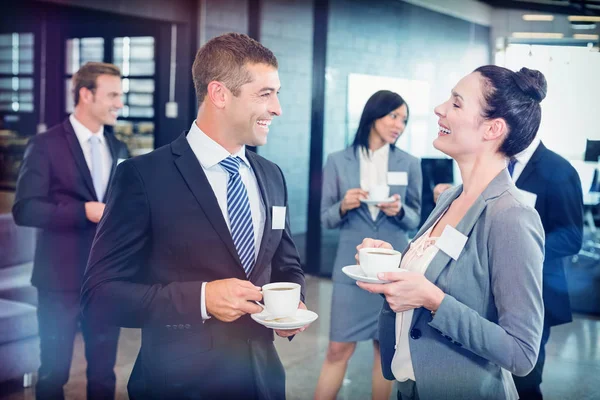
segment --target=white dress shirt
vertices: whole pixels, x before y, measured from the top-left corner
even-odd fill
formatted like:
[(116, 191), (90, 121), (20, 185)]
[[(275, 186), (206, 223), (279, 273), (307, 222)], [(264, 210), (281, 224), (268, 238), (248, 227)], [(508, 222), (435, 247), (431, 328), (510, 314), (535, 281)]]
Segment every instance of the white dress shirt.
[[(368, 191), (374, 186), (387, 185), (387, 181), (388, 165), (390, 146), (386, 144), (375, 151), (370, 150), (366, 151), (361, 147), (359, 151), (360, 169), (360, 181), (361, 189)], [(368, 208), (374, 222), (375, 221), (380, 211), (378, 207), (374, 205), (369, 205)]]
[[(415, 381), (415, 377), (409, 345), (410, 328), (414, 311), (414, 309), (396, 313), (395, 328), (396, 341), (395, 352), (392, 360), (391, 367), (393, 373), (396, 380), (403, 382), (409, 379)], [(433, 228), (438, 223), (436, 222), (420, 237), (415, 241), (411, 243), (409, 248), (403, 256), (400, 267), (418, 273), (425, 274), (429, 265), (439, 250), (435, 245), (436, 238), (431, 238), (430, 235)]]
[[(92, 171), (92, 152), (90, 139), (94, 135), (100, 138), (101, 148), (100, 146), (102, 168), (101, 183), (103, 186), (103, 191), (105, 194), (108, 183), (112, 166), (112, 158), (108, 144), (104, 134), (103, 125), (98, 132), (92, 132), (76, 119), (73, 113), (69, 117), (69, 121), (70, 121), (83, 152), (88, 167), (91, 173)], [(103, 199), (98, 199), (101, 203)]]
[[(215, 195), (225, 221), (231, 233), (231, 228), (227, 206), (227, 186), (229, 177), (228, 172), (218, 163), (229, 156), (240, 157), (243, 161), (240, 166), (240, 175), (247, 191), (252, 217), (255, 245), (255, 261), (258, 256), (264, 230), (265, 218), (265, 209), (256, 177), (246, 156), (244, 145), (236, 154), (231, 154), (224, 148), (200, 130), (194, 121), (187, 135), (188, 143), (201, 165)], [(203, 320), (210, 318), (206, 310), (205, 293), (206, 281), (202, 286), (201, 301), (201, 311)]]
[(524, 150), (520, 153), (515, 156), (516, 161), (513, 172), (512, 176), (513, 182), (516, 182), (521, 174), (534, 153), (537, 149), (541, 141), (537, 136), (530, 145)]

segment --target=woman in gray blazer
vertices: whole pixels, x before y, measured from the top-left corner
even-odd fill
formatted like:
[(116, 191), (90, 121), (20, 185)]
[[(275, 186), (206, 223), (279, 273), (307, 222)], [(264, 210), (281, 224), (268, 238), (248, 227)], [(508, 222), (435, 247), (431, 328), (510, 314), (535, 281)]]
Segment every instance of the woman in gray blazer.
[[(540, 72), (523, 68), (518, 73), (496, 66), (483, 66), (463, 78), (452, 90), (450, 99), (435, 109), (440, 128), (434, 146), (457, 161), (464, 183), (441, 194), (434, 210), (403, 255), (401, 265), (406, 271), (385, 273), (379, 278), (394, 282), (381, 285), (358, 283), (366, 291), (384, 294), (387, 301), (380, 314), (380, 337), (383, 372), (386, 378), (399, 380), (399, 399), (445, 400), (466, 399), (517, 399), (517, 394), (511, 373), (523, 377), (534, 367), (538, 355), (543, 323), (542, 276), (544, 233), (538, 213), (529, 206), (510, 178), (506, 168), (507, 160), (527, 147), (536, 136), (541, 116), (540, 102), (546, 95), (546, 80)], [(366, 238), (361, 247), (391, 247), (390, 243)]]
[[(333, 295), (332, 300), (330, 342), (315, 394), (315, 399), (335, 399), (343, 380), (347, 365), (358, 341), (373, 340), (375, 356), (373, 372), (373, 399), (388, 399), (391, 391), (391, 383), (384, 379), (381, 370), (377, 326), (377, 315), (383, 304), (381, 296), (370, 294), (357, 287), (352, 279), (343, 274), (342, 267), (355, 264), (353, 256), (357, 245), (366, 235), (388, 241), (398, 248), (408, 244), (406, 232), (417, 228), (420, 220), (422, 177), (419, 159), (395, 147), (397, 140), (404, 130), (409, 116), (408, 106), (400, 95), (390, 91), (377, 91), (367, 102), (363, 111), (353, 146), (329, 156), (324, 169), (323, 194), (321, 205), (321, 223), (329, 229), (340, 228), (340, 239), (333, 271)], [(380, 185), (389, 185), (392, 202), (368, 205), (360, 201), (367, 198), (369, 189)]]

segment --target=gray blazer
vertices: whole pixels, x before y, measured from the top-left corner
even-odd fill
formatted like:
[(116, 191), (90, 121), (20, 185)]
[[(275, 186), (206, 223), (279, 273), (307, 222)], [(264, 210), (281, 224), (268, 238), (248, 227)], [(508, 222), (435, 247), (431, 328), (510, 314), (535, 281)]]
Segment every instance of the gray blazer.
[(397, 148), (389, 152), (388, 171), (393, 172), (404, 171), (408, 173), (408, 186), (390, 186), (390, 194), (399, 194), (402, 202), (401, 212), (396, 217), (389, 217), (380, 211), (377, 219), (373, 221), (367, 205), (363, 203), (359, 208), (350, 211), (342, 218), (340, 214), (340, 205), (346, 192), (351, 189), (360, 187), (360, 162), (358, 153), (355, 154), (353, 146), (344, 150), (330, 154), (324, 167), (323, 190), (321, 205), (321, 223), (328, 229), (340, 228), (340, 236), (335, 263), (333, 270), (333, 280), (340, 283), (355, 284), (353, 280), (340, 271), (344, 266), (356, 264), (354, 257), (356, 253), (356, 246), (361, 243), (364, 238), (369, 237), (380, 239), (391, 243), (394, 247), (399, 249), (407, 246), (408, 242), (406, 231), (416, 229), (420, 221), (422, 182), (422, 175), (419, 159)]
[[(416, 309), (413, 315), (409, 344), (419, 397), (423, 400), (486, 399), (518, 399), (511, 375), (524, 376), (531, 371), (537, 360), (543, 324), (542, 273), (544, 254), (544, 232), (539, 216), (535, 210), (521, 202), (518, 192), (507, 171), (503, 170), (488, 186), (456, 227), (458, 231), (469, 237), (456, 262), (440, 250), (427, 269), (425, 277), (445, 292), (445, 297), (434, 317), (424, 308)], [(387, 379), (394, 379), (391, 368), (395, 342), (395, 315), (386, 301), (380, 315), (380, 328), (381, 354), (384, 374)], [(440, 198), (436, 207), (418, 233), (416, 239), (426, 231), (462, 192), (462, 185), (446, 191)]]

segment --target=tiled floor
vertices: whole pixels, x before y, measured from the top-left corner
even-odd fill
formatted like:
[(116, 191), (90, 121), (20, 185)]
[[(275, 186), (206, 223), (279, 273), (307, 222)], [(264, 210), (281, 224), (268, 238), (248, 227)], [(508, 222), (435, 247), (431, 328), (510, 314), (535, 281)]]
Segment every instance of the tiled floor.
[[(543, 391), (547, 400), (585, 400), (600, 399), (600, 319), (581, 315), (577, 315), (573, 323), (554, 328), (547, 349), (547, 362), (544, 376)], [(332, 285), (330, 280), (321, 278), (309, 277), (307, 295), (309, 308), (316, 311), (320, 317), (307, 331), (297, 336), (291, 343), (278, 338), (276, 344), (287, 372), (288, 400), (311, 399), (320, 370), (328, 340), (329, 314)], [(351, 361), (345, 383), (337, 399), (370, 399), (370, 374), (372, 359), (372, 347), (370, 343), (359, 343), (355, 354)], [(139, 347), (139, 331), (130, 329), (122, 329), (116, 370), (118, 378), (118, 399), (127, 399), (126, 384)], [(71, 378), (66, 387), (67, 399), (85, 399), (85, 361), (83, 357), (83, 346), (80, 334), (76, 340), (74, 362), (71, 371)], [(33, 389), (16, 390), (11, 394), (0, 395), (0, 400), (34, 399)]]

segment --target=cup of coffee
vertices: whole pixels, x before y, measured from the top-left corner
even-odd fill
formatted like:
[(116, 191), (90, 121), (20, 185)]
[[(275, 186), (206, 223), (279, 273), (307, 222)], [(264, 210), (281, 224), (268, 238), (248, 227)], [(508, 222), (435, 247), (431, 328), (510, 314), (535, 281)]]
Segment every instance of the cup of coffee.
[(371, 187), (369, 191), (369, 198), (372, 200), (377, 201), (381, 201), (385, 200), (389, 198), (390, 188), (388, 185), (377, 185), (372, 187)]
[(299, 284), (290, 282), (278, 282), (267, 284), (262, 287), (263, 300), (266, 310), (271, 317), (277, 318), (294, 316), (298, 308), (300, 301), (300, 295), (301, 287)]
[(402, 254), (396, 250), (380, 248), (363, 248), (359, 250), (359, 258), (360, 266), (366, 276), (373, 278), (377, 278), (377, 274), (381, 272), (388, 272), (397, 271), (399, 268)]

